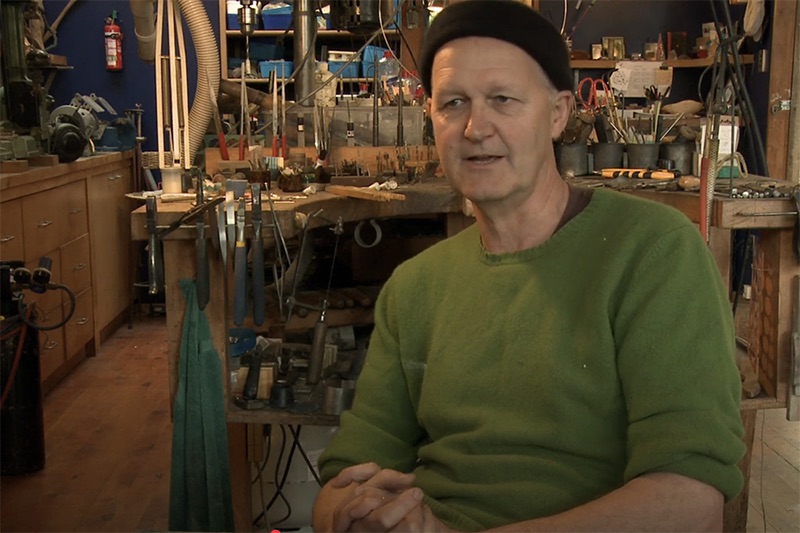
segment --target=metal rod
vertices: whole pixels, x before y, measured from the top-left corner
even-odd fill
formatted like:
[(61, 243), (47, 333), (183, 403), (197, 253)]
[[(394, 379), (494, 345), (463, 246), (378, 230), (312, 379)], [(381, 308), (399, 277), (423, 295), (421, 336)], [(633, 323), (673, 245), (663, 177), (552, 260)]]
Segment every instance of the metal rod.
[(296, 75), (295, 86), (295, 101), (301, 106), (310, 106), (314, 105), (314, 99), (309, 97), (313, 89), (314, 81), (315, 62), (313, 53), (310, 49), (315, 39), (316, 27), (312, 0), (297, 0), (294, 5), (293, 16), (294, 29), (293, 52), (296, 64), (309, 53), (308, 58), (300, 68)]

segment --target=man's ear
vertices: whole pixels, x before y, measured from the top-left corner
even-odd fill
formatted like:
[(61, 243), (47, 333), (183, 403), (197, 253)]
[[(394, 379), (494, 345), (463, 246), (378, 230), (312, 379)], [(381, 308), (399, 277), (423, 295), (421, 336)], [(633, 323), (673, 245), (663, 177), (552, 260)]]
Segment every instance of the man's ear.
[(575, 104), (572, 92), (564, 90), (557, 93), (553, 101), (553, 106), (551, 128), (551, 138), (554, 140), (560, 136), (566, 126), (568, 120), (574, 109)]
[(426, 115), (429, 117), (431, 116), (431, 99), (430, 97), (426, 97), (425, 110)]

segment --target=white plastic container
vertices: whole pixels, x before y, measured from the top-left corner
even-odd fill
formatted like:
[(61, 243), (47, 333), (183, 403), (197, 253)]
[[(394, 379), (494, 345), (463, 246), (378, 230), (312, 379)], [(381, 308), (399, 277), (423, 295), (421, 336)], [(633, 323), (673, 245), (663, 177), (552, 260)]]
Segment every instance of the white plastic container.
[(336, 105), (336, 81), (333, 77), (333, 73), (328, 70), (328, 62), (318, 61), (315, 76), (315, 90), (319, 87), (319, 91), (315, 95), (315, 102), (320, 106), (331, 107)]

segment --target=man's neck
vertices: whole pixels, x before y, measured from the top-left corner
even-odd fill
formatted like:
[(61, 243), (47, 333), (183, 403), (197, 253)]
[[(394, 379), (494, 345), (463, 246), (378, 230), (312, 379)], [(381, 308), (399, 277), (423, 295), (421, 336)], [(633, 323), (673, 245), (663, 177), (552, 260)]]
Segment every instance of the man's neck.
[(544, 243), (555, 231), (558, 227), (567, 204), (569, 196), (569, 186), (559, 177), (555, 179), (549, 179), (540, 185), (539, 189), (518, 206), (511, 207), (507, 205), (475, 206), (476, 218), (483, 245), (490, 253), (509, 253), (532, 248)]

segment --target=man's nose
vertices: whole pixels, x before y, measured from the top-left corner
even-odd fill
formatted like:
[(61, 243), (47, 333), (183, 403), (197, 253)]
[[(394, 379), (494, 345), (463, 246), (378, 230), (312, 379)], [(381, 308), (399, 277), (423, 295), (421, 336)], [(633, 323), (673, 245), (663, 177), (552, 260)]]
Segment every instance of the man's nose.
[(485, 106), (479, 103), (476, 103), (471, 106), (468, 121), (464, 133), (465, 137), (472, 141), (479, 141), (487, 137), (492, 134), (494, 128), (489, 111)]

